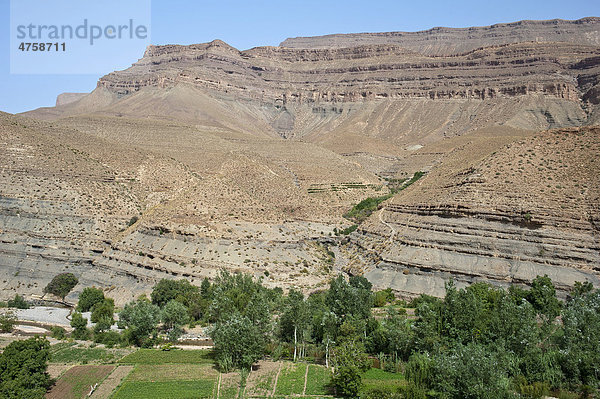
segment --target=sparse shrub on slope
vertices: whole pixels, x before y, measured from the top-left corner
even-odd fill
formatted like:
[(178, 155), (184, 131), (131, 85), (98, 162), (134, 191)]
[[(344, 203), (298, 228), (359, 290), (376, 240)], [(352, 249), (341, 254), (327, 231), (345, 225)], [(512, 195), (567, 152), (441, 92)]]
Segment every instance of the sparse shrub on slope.
[(49, 284), (44, 288), (44, 293), (50, 293), (59, 297), (64, 300), (64, 299), (78, 283), (77, 277), (72, 273), (61, 273), (53, 278)]

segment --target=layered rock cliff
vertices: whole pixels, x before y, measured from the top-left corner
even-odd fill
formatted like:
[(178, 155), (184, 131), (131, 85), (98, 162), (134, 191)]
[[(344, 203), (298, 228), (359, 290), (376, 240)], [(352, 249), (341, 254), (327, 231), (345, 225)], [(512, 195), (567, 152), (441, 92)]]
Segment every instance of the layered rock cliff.
[(511, 43), (526, 42), (558, 42), (582, 44), (587, 44), (596, 46), (600, 45), (600, 19), (595, 16), (572, 21), (559, 19), (536, 21), (527, 20), (510, 23), (500, 23), (489, 26), (462, 28), (456, 28), (438, 27), (418, 32), (393, 32), (371, 33), (336, 34), (322, 36), (289, 38), (282, 42), (279, 46), (293, 48), (335, 48), (386, 43), (398, 44), (405, 48), (419, 52), (426, 55), (443, 56), (460, 54), (484, 47)]
[(354, 234), (346, 248), (353, 260), (349, 267), (353, 273), (364, 273), (375, 285), (392, 288), (409, 297), (424, 291), (439, 295), (444, 294), (444, 282), (451, 278), (460, 285), (478, 281), (490, 281), (503, 285), (528, 283), (537, 275), (549, 275), (563, 294), (577, 281), (589, 281), (596, 285), (600, 284), (600, 191), (597, 180), (600, 166), (597, 156), (600, 151), (600, 128), (586, 128), (548, 132), (508, 144), (491, 154), (481, 150), (472, 141), (457, 147), (456, 152), (470, 152), (469, 156), (454, 154), (415, 186), (396, 196)]

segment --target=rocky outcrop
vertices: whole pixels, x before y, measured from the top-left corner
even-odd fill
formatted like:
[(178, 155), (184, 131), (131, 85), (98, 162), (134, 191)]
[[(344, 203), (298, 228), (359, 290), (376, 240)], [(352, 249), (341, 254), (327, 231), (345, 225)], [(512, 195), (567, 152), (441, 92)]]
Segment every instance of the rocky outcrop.
[(58, 106), (69, 104), (79, 100), (88, 94), (89, 93), (62, 93), (57, 96), (56, 103), (55, 105)]

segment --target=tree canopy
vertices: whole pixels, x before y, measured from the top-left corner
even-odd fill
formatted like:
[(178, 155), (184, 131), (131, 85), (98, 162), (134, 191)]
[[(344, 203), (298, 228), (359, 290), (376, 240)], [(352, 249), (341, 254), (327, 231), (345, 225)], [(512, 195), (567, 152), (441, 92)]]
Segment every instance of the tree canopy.
[(44, 289), (44, 293), (50, 293), (59, 297), (64, 300), (64, 299), (78, 283), (77, 277), (72, 273), (62, 273), (55, 276), (51, 281)]
[(81, 312), (86, 312), (91, 310), (93, 306), (100, 302), (101, 302), (105, 299), (104, 293), (101, 289), (93, 287), (85, 287), (79, 296), (77, 310)]
[(9, 344), (0, 355), (0, 397), (8, 399), (35, 399), (44, 397), (47, 389), (51, 383), (51, 379), (47, 372), (47, 363), (50, 357), (50, 344), (45, 338), (35, 337), (25, 340), (21, 340), (15, 341)]

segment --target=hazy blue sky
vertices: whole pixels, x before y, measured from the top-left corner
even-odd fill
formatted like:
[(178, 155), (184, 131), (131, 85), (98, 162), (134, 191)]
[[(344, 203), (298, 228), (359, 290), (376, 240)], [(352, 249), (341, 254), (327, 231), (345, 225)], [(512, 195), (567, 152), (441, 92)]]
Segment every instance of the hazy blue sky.
[[(397, 0), (343, 1), (312, 0), (294, 1), (290, 0), (268, 1), (212, 1), (152, 0), (151, 43), (156, 44), (178, 43), (183, 44), (206, 42), (218, 38), (241, 50), (262, 45), (277, 45), (287, 37), (308, 36), (336, 33), (388, 31), (411, 31), (422, 30), (437, 26), (460, 27), (488, 25), (501, 22), (511, 22), (524, 19), (577, 19), (587, 16), (600, 16), (600, 0), (494, 1), (433, 1), (401, 1)], [(0, 0), (0, 110), (15, 113), (43, 106), (53, 106), (58, 93), (64, 92), (88, 92), (93, 90), (100, 75), (10, 75), (9, 40), (10, 0)], [(115, 54), (115, 66), (104, 72), (109, 73), (125, 60), (127, 64), (133, 63), (143, 55), (141, 50), (138, 54)]]

